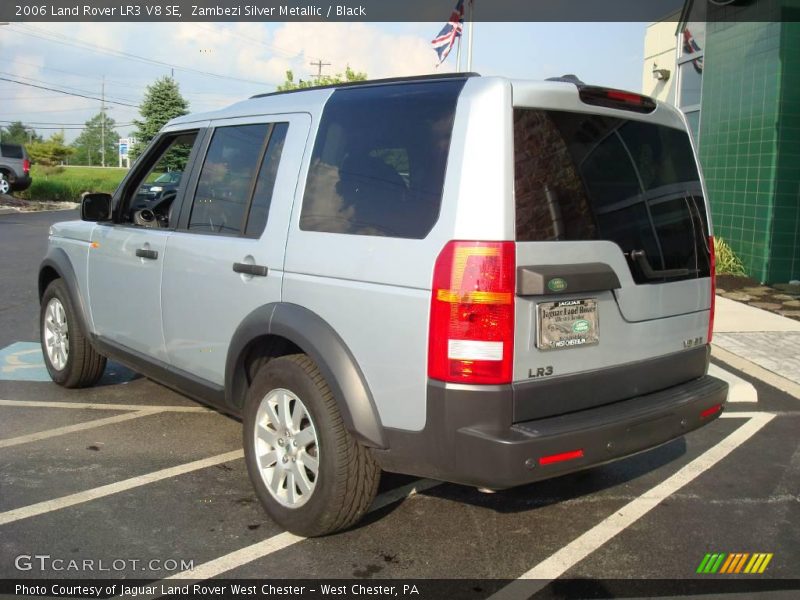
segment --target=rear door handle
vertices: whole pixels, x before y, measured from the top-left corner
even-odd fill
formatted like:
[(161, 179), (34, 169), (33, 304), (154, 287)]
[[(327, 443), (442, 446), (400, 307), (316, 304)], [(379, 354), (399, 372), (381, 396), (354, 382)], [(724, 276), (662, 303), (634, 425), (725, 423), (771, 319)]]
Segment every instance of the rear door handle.
[(268, 274), (268, 269), (266, 266), (254, 264), (235, 262), (237, 263), (233, 263), (233, 272), (254, 276), (266, 277)]
[(136, 249), (135, 253), (137, 257), (154, 260), (158, 259), (158, 251), (140, 248)]

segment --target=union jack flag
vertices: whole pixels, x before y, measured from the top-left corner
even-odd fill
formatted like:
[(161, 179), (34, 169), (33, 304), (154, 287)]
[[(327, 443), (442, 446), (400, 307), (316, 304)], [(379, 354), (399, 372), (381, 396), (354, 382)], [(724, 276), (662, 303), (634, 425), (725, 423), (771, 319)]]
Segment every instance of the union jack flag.
[[(702, 50), (687, 27), (683, 31), (683, 48), (684, 54), (691, 54), (700, 52)], [(703, 68), (703, 57), (692, 60), (693, 67), (698, 74), (702, 74)]]
[(464, 0), (459, 0), (451, 13), (449, 20), (435, 38), (431, 42), (439, 58), (439, 62), (437, 66), (442, 63), (446, 59), (456, 42), (462, 35), (464, 15)]

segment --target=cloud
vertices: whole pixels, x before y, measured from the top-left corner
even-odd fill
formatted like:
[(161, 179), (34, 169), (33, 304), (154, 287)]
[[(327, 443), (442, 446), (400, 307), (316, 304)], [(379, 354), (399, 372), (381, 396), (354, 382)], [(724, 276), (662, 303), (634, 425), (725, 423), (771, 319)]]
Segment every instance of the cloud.
[[(215, 73), (250, 81), (234, 81), (176, 69), (174, 74), (194, 111), (214, 110), (257, 93), (268, 92), (284, 80), (286, 70), (293, 70), (296, 78), (308, 79), (318, 72), (311, 62), (322, 61), (324, 74), (342, 73), (347, 66), (376, 78), (435, 73), (435, 55), (420, 28), (373, 23), (183, 23), (15, 23), (3, 28), (0, 37), (0, 52), (4, 57), (3, 71), (37, 84), (83, 90), (93, 97), (101, 94), (101, 78), (105, 76), (105, 97), (135, 104), (141, 100), (147, 84), (171, 72), (169, 65), (149, 64), (102, 52), (90, 46), (99, 46), (207, 73)], [(12, 120), (81, 123), (99, 112), (100, 102), (47, 92), (0, 81), (0, 93), (3, 119)], [(114, 106), (110, 114), (121, 124), (138, 117), (136, 109)], [(67, 131), (68, 140), (79, 133)], [(439, 72), (451, 70), (452, 66), (445, 65)]]

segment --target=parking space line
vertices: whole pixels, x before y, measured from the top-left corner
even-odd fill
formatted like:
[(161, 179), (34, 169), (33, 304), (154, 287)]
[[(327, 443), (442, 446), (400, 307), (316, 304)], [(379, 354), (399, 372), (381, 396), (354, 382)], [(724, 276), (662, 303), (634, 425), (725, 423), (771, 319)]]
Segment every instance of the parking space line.
[(0, 439), (0, 448), (5, 448), (22, 444), (51, 438), (75, 432), (81, 431), (151, 415), (158, 414), (162, 411), (156, 410), (140, 410), (138, 411), (114, 416), (61, 427), (37, 432), (30, 434), (7, 439)]
[[(283, 532), (267, 539), (194, 567), (194, 569), (177, 573), (164, 581), (176, 579), (192, 579), (203, 580), (211, 578), (271, 554), (306, 539), (288, 532)], [(422, 479), (378, 495), (368, 511), (372, 512), (386, 506), (442, 484), (441, 481)]]
[(0, 399), (0, 407), (60, 408), (75, 409), (98, 410), (136, 411), (145, 410), (156, 410), (160, 412), (217, 412), (212, 409), (199, 406), (175, 406), (165, 405), (161, 406), (155, 405), (132, 405), (100, 403), (59, 402), (51, 401), (38, 401), (4, 400)]
[(728, 383), (729, 387), (727, 401), (735, 403), (742, 402), (758, 402), (758, 395), (754, 386), (750, 383), (727, 370), (720, 367), (714, 364), (709, 364), (708, 370), (708, 374), (718, 378)]
[(779, 375), (716, 345), (712, 345), (712, 357), (720, 360), (733, 368), (762, 381), (796, 398), (800, 398), (800, 384)]
[(0, 513), (0, 526), (17, 521), (47, 513), (90, 501), (180, 475), (238, 459), (243, 457), (243, 450), (237, 450), (149, 473), (114, 483), (87, 490), (73, 494)]
[(710, 448), (662, 482), (648, 490), (529, 570), (518, 579), (491, 596), (491, 600), (507, 600), (527, 598), (567, 571), (646, 514), (668, 497), (679, 490), (716, 464), (748, 440), (774, 418), (774, 414), (760, 412), (742, 413), (724, 413), (726, 418), (747, 418), (746, 422), (717, 444)]

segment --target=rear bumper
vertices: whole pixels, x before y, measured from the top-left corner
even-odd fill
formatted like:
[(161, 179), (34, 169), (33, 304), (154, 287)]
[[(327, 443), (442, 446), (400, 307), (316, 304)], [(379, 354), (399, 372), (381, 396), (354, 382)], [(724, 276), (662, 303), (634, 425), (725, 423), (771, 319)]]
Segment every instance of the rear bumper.
[[(473, 412), (477, 404), (492, 405), (495, 409), (511, 411), (510, 391), (500, 386), (487, 389), (430, 382), (429, 391), (429, 419), (424, 430), (416, 433), (388, 430), (390, 449), (374, 451), (383, 469), (495, 489), (503, 489), (561, 475), (618, 459), (658, 446), (705, 425), (717, 418), (724, 407), (729, 386), (725, 382), (706, 375), (699, 378), (656, 392), (581, 411), (499, 427), (496, 418)], [(578, 450), (583, 454), (579, 458), (541, 465), (540, 458)]]
[(29, 174), (25, 174), (15, 177), (10, 183), (12, 191), (23, 191), (29, 188), (32, 182), (32, 179)]

